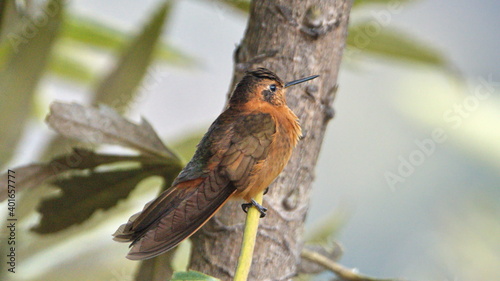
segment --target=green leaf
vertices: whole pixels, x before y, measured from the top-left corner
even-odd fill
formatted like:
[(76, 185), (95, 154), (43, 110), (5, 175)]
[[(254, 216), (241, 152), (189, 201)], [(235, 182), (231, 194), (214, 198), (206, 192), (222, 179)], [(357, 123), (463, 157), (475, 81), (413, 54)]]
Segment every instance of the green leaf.
[(444, 56), (444, 55), (430, 47), (426, 44), (410, 37), (406, 34), (400, 31), (387, 27), (383, 27), (372, 22), (364, 22), (357, 24), (351, 25), (349, 29), (349, 34), (347, 39), (347, 43), (349, 50), (345, 55), (353, 55), (357, 52), (370, 53), (370, 54), (382, 56), (386, 58), (402, 61), (406, 61), (417, 62), (443, 68), (450, 68)]
[(116, 51), (120, 50), (125, 44), (127, 37), (126, 33), (103, 22), (91, 18), (73, 14), (64, 17), (61, 29), (61, 38), (65, 39), (70, 39), (82, 43), (89, 46)]
[[(79, 15), (72, 15), (64, 17), (61, 32), (61, 37), (63, 40), (59, 43), (64, 44), (71, 41), (81, 43), (82, 45), (110, 51), (116, 53), (122, 50), (125, 46), (130, 37), (130, 36), (123, 31), (105, 22)], [(191, 64), (194, 60), (166, 42), (159, 42), (154, 56), (166, 62), (178, 64)]]
[[(59, 231), (83, 222), (99, 209), (106, 210), (117, 204), (120, 199), (126, 198), (139, 182), (152, 175), (161, 175), (165, 180), (164, 187), (168, 187), (180, 171), (182, 167), (177, 156), (165, 147), (153, 129), (145, 120), (139, 125), (129, 122), (110, 108), (102, 106), (98, 109), (94, 108), (88, 108), (75, 104), (67, 104), (54, 102), (51, 106), (51, 111), (47, 118), (47, 122), (64, 136), (73, 138), (90, 143), (99, 144), (105, 143), (121, 145), (136, 149), (144, 154), (139, 156), (100, 155), (84, 150), (87, 154), (78, 158), (66, 165), (52, 161), (44, 170), (58, 168), (58, 172), (53, 174), (59, 174), (68, 170), (81, 169), (91, 170), (82, 176), (73, 174), (63, 179), (56, 179), (54, 184), (60, 188), (62, 192), (60, 196), (43, 201), (38, 211), (42, 214), (40, 225), (33, 230), (40, 233), (50, 233)], [(137, 161), (143, 165), (139, 168), (130, 168), (118, 170), (94, 171), (96, 166), (118, 161)], [(65, 210), (64, 214), (59, 214), (61, 209)], [(40, 176), (36, 178), (48, 178)]]
[(125, 112), (130, 102), (132, 101), (152, 59), (154, 48), (159, 40), (165, 20), (166, 16), (170, 10), (171, 5), (171, 1), (166, 1), (152, 18), (139, 35), (135, 37), (114, 68), (102, 81), (95, 91), (94, 103), (100, 104), (101, 103), (108, 105), (116, 109), (120, 113)]
[(61, 20), (61, 15), (63, 8), (63, 1), (57, 0), (48, 1), (46, 6), (41, 15), (45, 15), (46, 21), (37, 25), (29, 20), (24, 21), (25, 27), (25, 32), (11, 33), (6, 36), (6, 41), (10, 43), (11, 51), (0, 71), (0, 86), (2, 97), (0, 104), (0, 110), (2, 116), (8, 116), (8, 121), (0, 122), (0, 131), (3, 135), (0, 139), (0, 163), (6, 163), (11, 158), (17, 144), (23, 132), (23, 129), (32, 107), (33, 97), (39, 82), (42, 77), (55, 39), (58, 33)]
[(219, 279), (206, 275), (200, 272), (194, 271), (190, 271), (186, 272), (175, 272), (171, 281), (220, 281)]
[[(124, 50), (130, 37), (127, 33), (103, 22), (98, 21), (94, 19), (77, 15), (65, 15), (62, 20), (62, 24), (59, 39), (56, 44), (57, 52), (54, 53), (49, 63), (49, 69), (53, 74), (72, 81), (85, 84), (94, 83), (97, 77), (96, 69), (92, 69), (88, 63), (82, 62), (82, 52), (91, 50), (93, 48), (111, 51), (114, 55)], [(153, 56), (165, 62), (180, 65), (191, 65), (195, 60), (169, 44), (164, 42), (158, 42), (158, 46), (153, 52)], [(0, 48), (0, 63), (3, 61), (7, 50), (5, 43)]]
[(163, 165), (144, 165), (139, 168), (134, 168), (115, 171), (94, 172), (84, 175), (76, 175), (68, 178), (56, 180), (53, 184), (61, 189), (60, 196), (47, 199), (42, 202), (38, 209), (42, 217), (39, 225), (32, 229), (36, 232), (42, 234), (58, 232), (73, 225), (82, 223), (86, 220), (95, 212), (100, 209), (106, 210), (116, 205), (119, 200), (126, 198), (135, 187), (144, 179), (150, 176), (156, 175), (167, 176), (166, 180), (173, 180), (174, 175), (173, 171), (178, 172), (178, 166), (174, 165)]
[(167, 62), (181, 66), (190, 66), (195, 64), (195, 58), (185, 54), (183, 51), (167, 43), (160, 42), (158, 47), (154, 53), (154, 57), (159, 59), (165, 62)]
[[(166, 164), (165, 160), (161, 160), (145, 156), (137, 156), (98, 154), (86, 149), (79, 148), (75, 148), (72, 153), (66, 154), (58, 157), (46, 163), (31, 164), (26, 166), (19, 167), (12, 169), (15, 173), (15, 178), (16, 192), (27, 189), (34, 188), (48, 181), (61, 174), (71, 170), (76, 170), (93, 169), (99, 166), (119, 162), (138, 162), (149, 165), (162, 164)], [(7, 198), (7, 172), (0, 175), (0, 203)], [(180, 164), (176, 164), (180, 168)]]

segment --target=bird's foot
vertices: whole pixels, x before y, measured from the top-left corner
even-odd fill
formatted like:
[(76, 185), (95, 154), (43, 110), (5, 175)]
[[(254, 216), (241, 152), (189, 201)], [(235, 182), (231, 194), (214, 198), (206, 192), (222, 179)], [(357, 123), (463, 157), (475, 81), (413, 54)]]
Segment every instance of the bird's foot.
[(263, 195), (266, 195), (267, 194), (269, 190), (269, 186), (267, 187), (266, 187), (265, 191), (264, 189)]
[(245, 203), (241, 205), (244, 212), (247, 213), (249, 208), (252, 206), (254, 206), (259, 210), (260, 214), (260, 218), (262, 218), (266, 216), (267, 208), (264, 207), (258, 203), (253, 199), (252, 199), (250, 203)]

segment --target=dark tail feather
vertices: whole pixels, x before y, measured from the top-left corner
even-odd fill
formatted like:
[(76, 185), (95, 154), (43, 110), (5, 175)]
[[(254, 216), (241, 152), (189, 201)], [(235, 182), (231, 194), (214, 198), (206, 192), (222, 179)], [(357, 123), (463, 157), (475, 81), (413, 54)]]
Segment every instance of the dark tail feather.
[(180, 183), (166, 191), (156, 199), (146, 205), (142, 212), (134, 215), (130, 218), (128, 223), (120, 226), (113, 236), (115, 241), (124, 242), (132, 242), (130, 251), (126, 258), (133, 260), (139, 260), (148, 259), (159, 255), (171, 249), (193, 234), (207, 222), (235, 191), (235, 188), (227, 184), (217, 184), (208, 177), (203, 179)]

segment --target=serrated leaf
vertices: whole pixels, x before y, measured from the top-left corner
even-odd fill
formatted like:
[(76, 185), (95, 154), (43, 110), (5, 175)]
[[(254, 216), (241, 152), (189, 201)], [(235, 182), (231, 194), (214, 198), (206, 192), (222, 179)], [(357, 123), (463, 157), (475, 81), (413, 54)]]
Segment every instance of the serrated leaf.
[(53, 184), (61, 189), (60, 196), (44, 200), (39, 207), (38, 210), (42, 217), (39, 225), (32, 229), (36, 232), (42, 234), (58, 232), (73, 225), (82, 223), (98, 210), (106, 210), (116, 205), (119, 200), (126, 198), (139, 182), (148, 177), (153, 175), (170, 176), (167, 178), (171, 179), (176, 176), (171, 174), (171, 170), (176, 170), (177, 166), (161, 165), (145, 165), (142, 167), (116, 171), (91, 172), (87, 175), (77, 175), (62, 179), (57, 179)]
[(109, 107), (103, 106), (99, 106), (99, 108), (85, 107), (74, 103), (70, 104), (55, 102), (51, 104), (49, 116), (46, 119), (47, 123), (62, 135), (69, 138), (77, 139), (83, 142), (94, 144), (112, 144), (125, 146), (139, 151), (142, 153), (156, 157), (173, 159), (179, 161), (177, 156), (166, 147), (148, 122), (144, 118), (139, 126), (126, 120)]
[(8, 122), (0, 122), (0, 131), (3, 135), (0, 139), (0, 163), (6, 163), (10, 159), (21, 136), (32, 106), (34, 93), (44, 71), (55, 39), (58, 33), (61, 20), (61, 15), (63, 8), (63, 1), (57, 0), (48, 1), (45, 10), (51, 12), (45, 12), (46, 20), (45, 24), (34, 25), (30, 20), (24, 20), (25, 28), (30, 30), (31, 33), (24, 32), (16, 33), (14, 32), (7, 34), (5, 40), (10, 43), (11, 52), (6, 60), (6, 64), (0, 69), (0, 86), (2, 98), (2, 102), (0, 102), (0, 111), (3, 116), (8, 116)]
[[(40, 185), (44, 182), (48, 181), (61, 174), (70, 170), (75, 170), (92, 169), (102, 165), (125, 161), (134, 162), (138, 162), (150, 165), (167, 163), (156, 158), (141, 156), (137, 156), (97, 154), (87, 149), (75, 148), (72, 153), (66, 154), (58, 157), (46, 163), (33, 164), (12, 169), (15, 173), (15, 179), (16, 192), (27, 189), (31, 189)], [(7, 181), (8, 171), (0, 175), (1, 182), (0, 183), (0, 203), (7, 198)]]
[[(347, 42), (348, 48), (354, 48), (354, 50), (381, 56), (392, 59), (402, 61), (410, 61), (422, 63), (443, 68), (449, 68), (448, 63), (442, 54), (426, 44), (408, 36), (403, 32), (387, 27), (383, 27), (374, 28), (373, 22), (361, 22), (363, 23), (354, 24), (349, 27), (349, 34), (347, 38)], [(378, 32), (373, 31), (378, 29)]]
[[(124, 33), (102, 23), (86, 18), (79, 17), (73, 18), (67, 17), (67, 22), (63, 27), (63, 37), (68, 40), (59, 40), (63, 43), (73, 39), (82, 43), (99, 47), (111, 47), (115, 51), (123, 47), (128, 37)], [(93, 103), (110, 103), (118, 108), (123, 112), (130, 102), (133, 97), (132, 90), (127, 76), (128, 74), (125, 68), (119, 71), (121, 75), (111, 73), (108, 77), (110, 80), (104, 82), (107, 86), (101, 86), (100, 91), (102, 94), (95, 96)], [(163, 21), (161, 14), (167, 11), (162, 11), (153, 18), (152, 23), (143, 30), (142, 34), (137, 37), (134, 42), (129, 48), (129, 52), (143, 52), (141, 46), (146, 42), (139, 42), (141, 40), (141, 35), (152, 37), (156, 32), (157, 36), (161, 29), (158, 21)], [(65, 147), (79, 145), (76, 141), (63, 140), (60, 135), (50, 142), (44, 154), (44, 158), (46, 159), (59, 152), (61, 147)], [(169, 46), (163, 43), (155, 52), (159, 52), (161, 57), (174, 57), (181, 60), (186, 57)], [(116, 86), (113, 91), (107, 92), (107, 87), (112, 85)], [(126, 91), (120, 92), (121, 87), (129, 85)], [(135, 67), (131, 65), (129, 60), (127, 68), (132, 68), (132, 74)], [(120, 80), (125, 80), (124, 84), (120, 84)], [(144, 68), (139, 65), (136, 70)], [(88, 74), (86, 76), (81, 79), (88, 79)], [(115, 79), (120, 76), (124, 79)], [(146, 46), (146, 49), (151, 48), (151, 46)], [(139, 54), (143, 57), (146, 54)], [(66, 145), (61, 146), (62, 142)], [(129, 54), (123, 56), (131, 56)]]
[(166, 17), (170, 10), (171, 5), (171, 1), (166, 1), (143, 29), (141, 33), (133, 39), (129, 46), (125, 51), (117, 64), (111, 72), (104, 78), (95, 91), (94, 102), (98, 104), (102, 103), (114, 108), (120, 113), (125, 112), (130, 102), (132, 101), (152, 59), (156, 44), (159, 40)]
[[(24, 189), (28, 189), (34, 186), (38, 185), (45, 180), (53, 176), (51, 169), (46, 168), (45, 165), (37, 164), (34, 164), (13, 169), (12, 170), (16, 173), (12, 174), (16, 177), (12, 180), (16, 183), (14, 184), (16, 193)], [(8, 176), (8, 171), (1, 174), (0, 177), (0, 202), (6, 200), (8, 196), (8, 184), (7, 180)]]
[(204, 274), (200, 272), (194, 271), (190, 271), (186, 272), (175, 272), (171, 280), (172, 281), (220, 281), (219, 279)]

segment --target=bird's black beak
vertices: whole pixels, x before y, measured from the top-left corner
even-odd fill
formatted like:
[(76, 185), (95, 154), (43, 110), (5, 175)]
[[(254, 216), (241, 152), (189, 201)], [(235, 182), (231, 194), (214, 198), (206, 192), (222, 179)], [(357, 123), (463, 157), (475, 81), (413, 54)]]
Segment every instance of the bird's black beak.
[(284, 88), (286, 88), (290, 86), (302, 83), (316, 78), (320, 76), (319, 75), (315, 75), (313, 76), (312, 76), (300, 79), (285, 83)]

